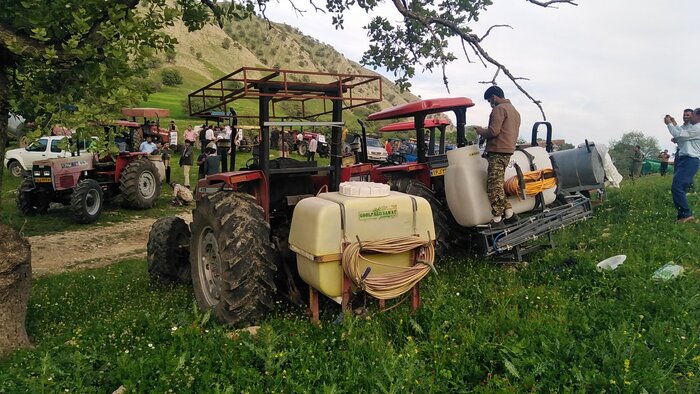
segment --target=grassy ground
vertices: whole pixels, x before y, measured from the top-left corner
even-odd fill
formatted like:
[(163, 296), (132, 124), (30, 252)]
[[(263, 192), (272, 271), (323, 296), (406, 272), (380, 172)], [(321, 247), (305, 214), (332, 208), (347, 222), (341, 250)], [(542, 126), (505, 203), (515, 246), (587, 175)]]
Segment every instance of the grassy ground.
[[(145, 261), (127, 261), (102, 269), (46, 277), (35, 281), (29, 307), (28, 327), (35, 349), (17, 352), (0, 362), (0, 392), (109, 392), (122, 385), (135, 392), (520, 392), (669, 392), (696, 393), (700, 391), (700, 293), (697, 246), (700, 224), (675, 224), (669, 189), (670, 178), (646, 177), (609, 193), (609, 200), (597, 208), (593, 220), (557, 232), (555, 239), (558, 247), (529, 257), (529, 265), (500, 266), (478, 258), (438, 262), (439, 275), (431, 275), (422, 283), (422, 308), (412, 316), (405, 304), (380, 314), (370, 302), (371, 318), (349, 317), (334, 325), (338, 310), (331, 307), (323, 311), (321, 327), (312, 326), (304, 313), (284, 306), (264, 321), (256, 338), (244, 333), (237, 336), (195, 309), (190, 288), (161, 289), (149, 285)], [(665, 282), (652, 281), (652, 272), (671, 260), (686, 267), (686, 276)], [(627, 254), (627, 262), (615, 271), (597, 273), (594, 263), (615, 254)], [(689, 196), (695, 211), (700, 209), (698, 195)]]

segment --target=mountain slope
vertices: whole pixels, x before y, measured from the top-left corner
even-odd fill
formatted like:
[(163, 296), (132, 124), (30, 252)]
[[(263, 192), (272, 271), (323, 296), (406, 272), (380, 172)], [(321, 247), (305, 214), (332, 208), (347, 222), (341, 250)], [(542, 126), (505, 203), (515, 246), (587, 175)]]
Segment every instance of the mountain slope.
[[(187, 118), (182, 103), (189, 93), (241, 67), (257, 67), (318, 72), (379, 75), (346, 58), (332, 47), (303, 34), (299, 30), (288, 25), (272, 23), (270, 29), (267, 22), (256, 17), (226, 25), (223, 29), (213, 25), (207, 25), (201, 31), (189, 32), (183, 24), (175, 25), (168, 30), (169, 34), (178, 40), (172, 61), (165, 62), (165, 56), (160, 53), (161, 61), (153, 71), (152, 78), (159, 78), (160, 70), (164, 68), (176, 68), (183, 76), (183, 84), (176, 87), (163, 87), (158, 93), (152, 94), (144, 105), (170, 107), (174, 118)], [(400, 92), (397, 86), (382, 76), (382, 85), (383, 101), (376, 104), (353, 109), (351, 114), (345, 114), (347, 124), (354, 123), (354, 118), (364, 118), (370, 113), (387, 107), (417, 100), (416, 96), (407, 92)], [(370, 86), (363, 94), (377, 94), (376, 87)]]

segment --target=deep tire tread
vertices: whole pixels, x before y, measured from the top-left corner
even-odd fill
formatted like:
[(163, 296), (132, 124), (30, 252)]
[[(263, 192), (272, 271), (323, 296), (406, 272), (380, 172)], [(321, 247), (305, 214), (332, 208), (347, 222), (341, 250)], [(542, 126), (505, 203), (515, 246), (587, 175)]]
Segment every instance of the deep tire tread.
[(147, 247), (147, 258), (149, 275), (152, 282), (163, 285), (180, 284), (191, 284), (190, 262), (189, 251), (190, 229), (182, 218), (175, 216), (159, 218), (152, 226), (149, 235)]
[[(193, 212), (190, 262), (195, 293), (200, 309), (205, 310), (213, 307), (213, 314), (220, 322), (234, 326), (243, 326), (260, 320), (273, 308), (276, 289), (273, 279), (275, 274), (277, 254), (270, 240), (270, 226), (265, 220), (264, 212), (253, 196), (244, 193), (226, 192), (218, 192), (202, 198)], [(215, 305), (207, 305), (199, 280), (198, 244), (199, 236), (209, 226), (217, 239), (222, 270), (219, 302)]]
[[(93, 179), (85, 179), (80, 181), (79, 181), (72, 194), (71, 195), (70, 207), (78, 223), (86, 224), (96, 222), (101, 214), (104, 205), (104, 194), (98, 182)], [(97, 212), (91, 215), (87, 210), (86, 205), (87, 196), (92, 189), (98, 192), (99, 200), (99, 207)]]
[[(156, 167), (151, 161), (145, 158), (139, 158), (128, 164), (121, 175), (120, 186), (120, 191), (123, 197), (124, 203), (127, 207), (134, 209), (147, 209), (152, 207), (156, 202), (160, 195), (161, 181)], [(155, 190), (153, 196), (146, 197), (141, 194), (139, 188), (139, 179), (142, 173), (147, 171), (151, 172), (155, 181)]]

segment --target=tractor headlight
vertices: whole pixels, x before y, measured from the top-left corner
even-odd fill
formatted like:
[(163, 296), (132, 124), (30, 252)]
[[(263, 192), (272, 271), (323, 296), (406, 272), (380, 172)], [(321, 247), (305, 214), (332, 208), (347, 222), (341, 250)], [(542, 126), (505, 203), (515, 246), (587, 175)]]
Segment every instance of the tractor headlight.
[(50, 176), (50, 171), (48, 170), (44, 171), (43, 172), (43, 176), (47, 177)]
[(41, 176), (41, 172), (39, 171), (34, 171), (33, 174), (34, 177), (39, 177)]

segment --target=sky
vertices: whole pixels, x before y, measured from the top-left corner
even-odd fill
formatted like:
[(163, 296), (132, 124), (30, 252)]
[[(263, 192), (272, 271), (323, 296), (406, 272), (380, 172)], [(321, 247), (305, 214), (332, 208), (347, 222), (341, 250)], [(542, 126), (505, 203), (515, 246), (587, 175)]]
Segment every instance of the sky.
[[(552, 124), (555, 139), (563, 138), (576, 145), (586, 140), (604, 143), (620, 138), (624, 132), (639, 131), (656, 138), (662, 148), (673, 149), (663, 116), (670, 113), (681, 123), (682, 109), (700, 107), (700, 60), (695, 39), (700, 31), (700, 0), (578, 0), (578, 6), (562, 4), (555, 8), (545, 9), (522, 0), (496, 0), (472, 27), (476, 35), (482, 35), (493, 24), (509, 24), (513, 29), (502, 28), (493, 30), (482, 44), (488, 53), (507, 67), (516, 76), (530, 79), (520, 83), (531, 95), (542, 102), (547, 118)], [(453, 40), (451, 48), (459, 59), (447, 67), (451, 94), (443, 85), (441, 71), (421, 73), (419, 68), (410, 91), (424, 99), (444, 97), (470, 97), (477, 105), (467, 110), (467, 124), (487, 124), (490, 108), (482, 96), (487, 86), (478, 82), (491, 80), (496, 69), (492, 66), (485, 68), (479, 63), (468, 63), (458, 40)], [(355, 10), (345, 15), (345, 30), (334, 30), (330, 14), (314, 13), (311, 9), (302, 16), (296, 15), (286, 2), (282, 1), (268, 8), (267, 15), (273, 21), (286, 23), (334, 47), (348, 58), (358, 62), (369, 45), (367, 34), (362, 28), (371, 19), (364, 11)], [(539, 109), (506, 78), (501, 75), (497, 81), (522, 115), (520, 135), (529, 141), (533, 122), (543, 120)], [(401, 20), (391, 4), (383, 4), (378, 11), (392, 20)], [(393, 75), (376, 69), (392, 80)]]

